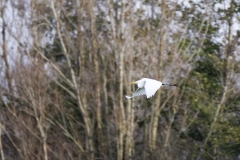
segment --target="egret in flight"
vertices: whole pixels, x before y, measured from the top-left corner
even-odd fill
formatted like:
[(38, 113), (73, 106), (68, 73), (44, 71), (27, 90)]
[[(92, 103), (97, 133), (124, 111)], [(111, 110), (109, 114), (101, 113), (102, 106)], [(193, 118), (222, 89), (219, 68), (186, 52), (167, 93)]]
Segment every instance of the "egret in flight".
[(132, 96), (127, 96), (125, 97), (129, 99), (131, 98), (142, 95), (145, 95), (146, 93), (146, 97), (149, 98), (153, 96), (154, 96), (154, 95), (159, 88), (163, 85), (172, 86), (179, 86), (176, 84), (166, 84), (159, 81), (147, 78), (142, 78), (142, 79), (135, 82), (131, 82), (130, 84), (136, 84), (138, 85), (138, 89), (134, 92)]

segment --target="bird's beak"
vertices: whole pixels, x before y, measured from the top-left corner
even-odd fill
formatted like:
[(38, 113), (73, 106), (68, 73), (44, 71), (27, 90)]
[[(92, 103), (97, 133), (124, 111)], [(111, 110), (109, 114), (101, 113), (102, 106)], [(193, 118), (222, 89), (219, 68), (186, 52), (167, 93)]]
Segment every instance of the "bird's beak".
[(129, 84), (137, 84), (137, 82), (132, 82)]

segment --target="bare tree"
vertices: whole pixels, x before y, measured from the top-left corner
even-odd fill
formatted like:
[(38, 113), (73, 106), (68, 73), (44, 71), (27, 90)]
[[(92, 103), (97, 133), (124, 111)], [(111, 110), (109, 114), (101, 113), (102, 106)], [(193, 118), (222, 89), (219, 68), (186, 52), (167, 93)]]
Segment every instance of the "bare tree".
[[(234, 33), (232, 25), (238, 3), (232, 1), (229, 8), (221, 11), (229, 18), (219, 18), (224, 14), (218, 14), (214, 2), (179, 1), (175, 2), (167, 0), (157, 1), (109, 1), (80, 0), (72, 1), (51, 0), (47, 1), (31, 1), (24, 3), (17, 3), (13, 1), (3, 2), (1, 10), (2, 28), (1, 48), (2, 52), (1, 71), (1, 103), (0, 130), (2, 134), (0, 141), (1, 159), (139, 159), (219, 159), (221, 151), (226, 151), (219, 139), (220, 135), (226, 139), (228, 145), (238, 144), (237, 138), (236, 120), (238, 100), (237, 74), (239, 70), (238, 59), (238, 38)], [(143, 96), (128, 100), (124, 96), (133, 92), (137, 86), (130, 86), (129, 82), (137, 80), (144, 77), (156, 79), (165, 83), (179, 83), (179, 88), (170, 88), (163, 86), (159, 89), (154, 97), (147, 99)], [(6, 9), (8, 5), (18, 11), (14, 18), (23, 24), (10, 27), (6, 18)], [(226, 43), (218, 43), (214, 38), (219, 36), (220, 22), (227, 24), (229, 29), (224, 39)], [(18, 47), (14, 51), (20, 58), (15, 58), (9, 50), (11, 37)], [(230, 135), (237, 140), (232, 141), (225, 135)], [(226, 153), (224, 158), (228, 159), (234, 157)], [(229, 110), (228, 106), (236, 109), (235, 111)], [(13, 28), (19, 28), (16, 32)], [(226, 131), (221, 130), (222, 126)]]

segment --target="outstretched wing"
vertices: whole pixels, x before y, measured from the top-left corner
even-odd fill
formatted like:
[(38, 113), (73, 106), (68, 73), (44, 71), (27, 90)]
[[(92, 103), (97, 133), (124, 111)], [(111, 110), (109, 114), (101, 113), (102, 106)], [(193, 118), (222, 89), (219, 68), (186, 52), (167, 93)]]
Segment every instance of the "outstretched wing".
[(127, 96), (125, 97), (129, 99), (137, 96), (145, 95), (146, 93), (145, 94), (145, 89), (143, 88), (138, 88), (133, 94), (130, 98), (130, 96)]
[(161, 82), (151, 79), (146, 79), (145, 82), (145, 86), (144, 86), (147, 98), (148, 98), (152, 97), (161, 86), (162, 84)]

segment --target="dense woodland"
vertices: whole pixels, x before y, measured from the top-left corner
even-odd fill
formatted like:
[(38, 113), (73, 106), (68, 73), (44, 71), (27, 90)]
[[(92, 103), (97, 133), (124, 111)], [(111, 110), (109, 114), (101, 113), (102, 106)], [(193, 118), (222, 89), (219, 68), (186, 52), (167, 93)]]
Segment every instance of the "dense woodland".
[[(0, 0), (0, 52), (1, 56), (0, 63), (0, 96), (0, 154), (2, 160), (98, 160), (143, 160), (188, 160), (192, 159), (201, 160), (236, 160), (240, 158), (240, 31), (240, 2), (236, 0), (132, 0), (24, 0), (20, 1), (10, 0)], [(145, 77), (158, 80), (166, 83), (177, 83), (180, 87), (168, 87), (162, 86), (153, 97), (148, 99), (144, 96), (136, 97), (130, 100), (126, 99), (124, 95), (131, 95), (137, 87), (128, 83)]]

